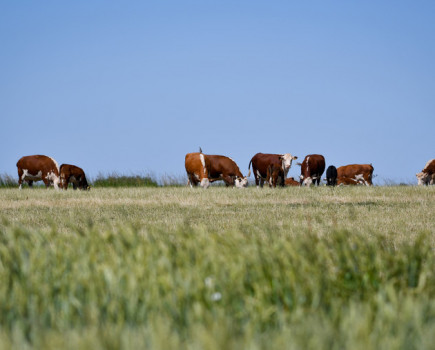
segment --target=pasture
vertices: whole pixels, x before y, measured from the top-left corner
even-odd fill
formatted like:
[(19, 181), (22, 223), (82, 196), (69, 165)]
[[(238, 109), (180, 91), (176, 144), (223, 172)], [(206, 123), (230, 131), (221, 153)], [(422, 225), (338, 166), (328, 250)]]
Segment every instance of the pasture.
[(0, 189), (0, 348), (31, 349), (283, 349), (430, 349), (435, 342), (435, 186), (425, 187), (410, 186), (364, 187), (333, 188), (237, 189), (213, 187), (206, 190), (181, 187), (143, 188), (94, 188), (88, 192), (74, 191), (58, 192), (41, 188)]

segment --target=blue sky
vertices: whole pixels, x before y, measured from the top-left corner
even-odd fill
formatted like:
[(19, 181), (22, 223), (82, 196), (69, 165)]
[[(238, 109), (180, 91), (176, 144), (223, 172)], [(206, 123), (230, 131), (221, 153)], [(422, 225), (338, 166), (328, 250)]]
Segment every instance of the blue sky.
[[(171, 1), (0, 1), (0, 172), (16, 176), (16, 162), (21, 156), (35, 154), (50, 155), (60, 163), (78, 164), (91, 178), (102, 172), (184, 175), (184, 155), (201, 147), (205, 153), (232, 156), (246, 175), (250, 158), (257, 153), (291, 153), (300, 157), (313, 153), (324, 154), (327, 164), (372, 163), (378, 176), (375, 180), (415, 181), (415, 173), (421, 170), (429, 159), (435, 158), (434, 131), (435, 121), (435, 1)], [(297, 176), (300, 168), (294, 165), (288, 176)]]

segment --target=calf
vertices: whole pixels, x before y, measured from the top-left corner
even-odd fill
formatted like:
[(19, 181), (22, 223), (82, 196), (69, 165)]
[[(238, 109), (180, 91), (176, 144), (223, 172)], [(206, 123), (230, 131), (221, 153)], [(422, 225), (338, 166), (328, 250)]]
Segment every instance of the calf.
[(363, 184), (367, 186), (372, 186), (372, 177), (374, 169), (371, 164), (353, 164), (349, 165), (343, 166), (337, 168), (337, 184), (340, 185), (345, 184), (350, 185), (354, 185)]
[(277, 185), (277, 184), (283, 187), (285, 184), (284, 171), (281, 165), (282, 164), (270, 164), (267, 170), (267, 176), (266, 180), (269, 184), (269, 187), (274, 187), (274, 189)]
[(75, 191), (78, 187), (81, 190), (90, 190), (90, 186), (89, 186), (83, 169), (74, 165), (66, 164), (62, 164), (60, 167), (60, 188), (67, 190), (69, 182), (71, 182)]
[(38, 181), (42, 180), (47, 189), (52, 183), (55, 189), (57, 189), (60, 181), (58, 163), (53, 159), (47, 156), (43, 155), (33, 155), (31, 156), (25, 156), (19, 159), (17, 163), (18, 174), (19, 180), (18, 178), (19, 189), (21, 189), (23, 181), (27, 182), (30, 188), (32, 186), (34, 181)]
[(337, 184), (337, 170), (335, 166), (334, 165), (330, 165), (327, 169), (326, 174), (326, 178), (327, 186), (336, 186)]
[(416, 174), (417, 179), (418, 181), (418, 185), (431, 185), (435, 184), (435, 159), (430, 159), (426, 164), (424, 168), (421, 172)]
[(203, 188), (208, 188), (210, 184), (209, 176), (210, 172), (210, 159), (201, 152), (195, 152), (186, 154), (185, 159), (185, 167), (188, 178), (188, 183), (191, 187), (199, 185)]
[(259, 186), (263, 187), (264, 182), (267, 178), (267, 171), (270, 165), (279, 165), (282, 167), (284, 174), (285, 179), (291, 167), (292, 161), (298, 158), (297, 156), (293, 156), (289, 153), (283, 154), (268, 154), (258, 153), (253, 156), (248, 166), (249, 171), (247, 176), (249, 177), (251, 173), (250, 168), (252, 163), (252, 169), (257, 187)]
[(307, 155), (301, 165), (301, 169), (300, 182), (302, 186), (310, 186), (313, 182), (313, 184), (318, 186), (320, 182), (323, 173), (325, 169), (325, 160), (323, 156), (318, 154), (310, 154), (312, 155)]
[(248, 178), (243, 176), (234, 160), (228, 157), (219, 155), (205, 155), (210, 162), (209, 175), (210, 182), (221, 180), (225, 182), (226, 186), (234, 186), (238, 188), (242, 188), (247, 187), (248, 183)]
[(300, 186), (300, 182), (295, 180), (293, 177), (288, 177), (290, 178), (285, 179), (285, 186)]

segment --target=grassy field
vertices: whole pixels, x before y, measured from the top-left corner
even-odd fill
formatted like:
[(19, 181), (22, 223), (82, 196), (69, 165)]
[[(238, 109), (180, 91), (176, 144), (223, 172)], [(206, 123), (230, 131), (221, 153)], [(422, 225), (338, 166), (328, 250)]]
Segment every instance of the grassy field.
[(398, 186), (394, 187), (375, 187), (256, 189), (239, 190), (216, 187), (207, 190), (184, 188), (95, 188), (88, 192), (73, 191), (59, 192), (41, 189), (0, 189), (0, 348), (87, 349), (432, 349), (435, 341), (435, 187)]

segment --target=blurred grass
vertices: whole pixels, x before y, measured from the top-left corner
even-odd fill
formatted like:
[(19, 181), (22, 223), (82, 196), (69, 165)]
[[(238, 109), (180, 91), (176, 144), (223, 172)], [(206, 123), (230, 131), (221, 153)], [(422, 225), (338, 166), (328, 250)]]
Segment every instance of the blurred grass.
[(394, 349), (431, 349), (435, 340), (434, 220), (434, 188), (400, 187), (373, 188), (255, 189), (238, 190), (215, 187), (208, 190), (181, 188), (98, 188), (88, 192), (2, 189), (0, 196), (0, 348), (87, 349), (124, 349), (141, 348), (164, 349), (268, 349), (272, 348), (305, 349), (381, 348)]

